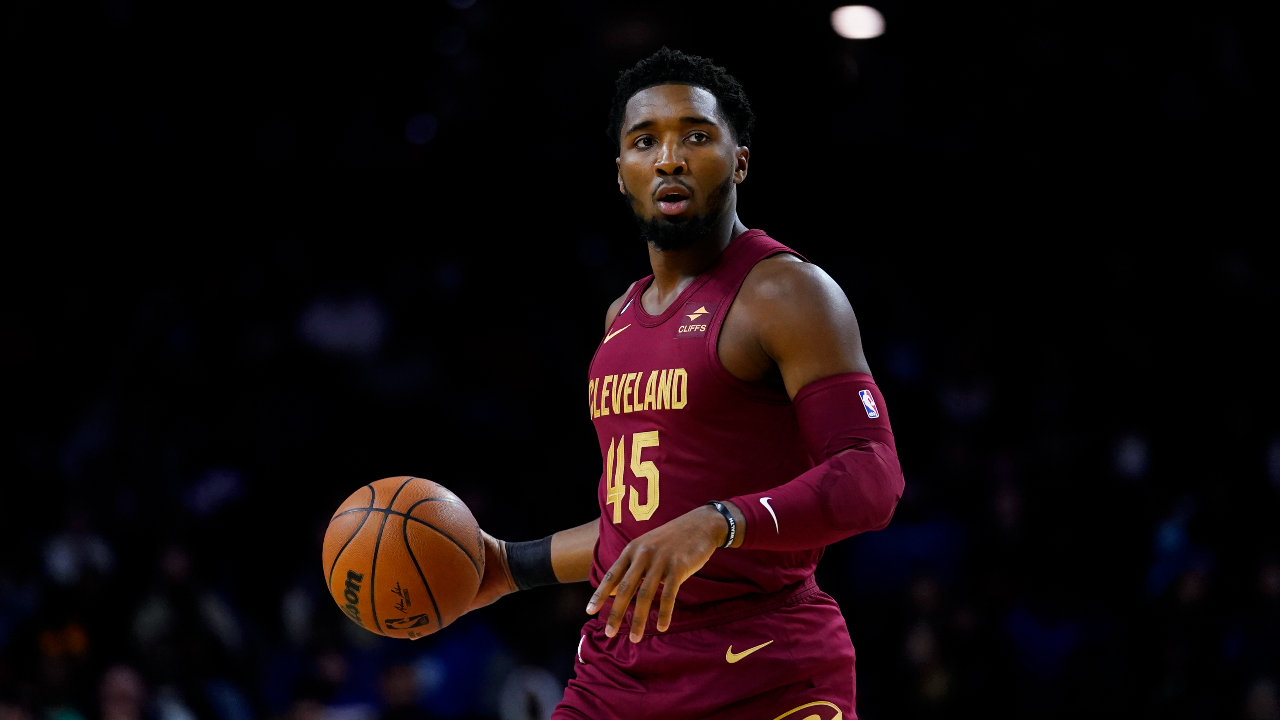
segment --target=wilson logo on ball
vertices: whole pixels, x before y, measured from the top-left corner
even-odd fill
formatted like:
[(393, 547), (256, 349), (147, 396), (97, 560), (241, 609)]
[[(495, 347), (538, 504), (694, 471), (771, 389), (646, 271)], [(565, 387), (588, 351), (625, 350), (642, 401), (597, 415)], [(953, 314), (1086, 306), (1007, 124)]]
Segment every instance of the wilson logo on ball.
[(361, 623), (359, 608), (359, 594), (364, 577), (363, 575), (354, 571), (348, 571), (344, 591), (344, 598), (348, 603), (342, 608), (356, 623)]
[(465, 504), (446, 488), (428, 480), (410, 475), (379, 479), (356, 490), (336, 509), (326, 530), (321, 557), (331, 596), (341, 612), (369, 631), (388, 637), (417, 639), (443, 629), (471, 608), (484, 574), (484, 549), (480, 528)]

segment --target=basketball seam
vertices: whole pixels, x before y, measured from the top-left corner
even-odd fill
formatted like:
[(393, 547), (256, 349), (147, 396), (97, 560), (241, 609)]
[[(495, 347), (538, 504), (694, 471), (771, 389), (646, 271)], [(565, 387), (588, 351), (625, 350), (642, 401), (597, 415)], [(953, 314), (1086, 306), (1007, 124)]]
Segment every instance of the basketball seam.
[[(437, 617), (437, 621), (438, 625), (437, 630), (443, 628), (443, 620), (436, 600), (428, 582), (418, 562), (410, 544), (407, 531), (408, 526), (408, 522), (403, 522), (402, 527), (405, 545), (412, 561), (421, 579), (431, 601)], [(409, 509), (416, 507), (417, 503)]]
[(484, 579), (484, 574), (480, 572), (480, 564), (471, 558), (471, 552), (468, 552), (461, 542), (456, 541), (450, 534), (421, 518), (416, 518), (409, 513), (416, 507), (430, 500), (437, 500), (433, 497), (425, 497), (409, 506), (407, 512), (399, 512), (392, 510), (383, 510), (383, 512), (389, 512), (393, 515), (398, 515), (407, 520), (412, 520), (416, 523), (432, 529), (446, 537), (462, 551), (462, 555), (466, 555), (468, 560), (470, 560), (472, 568), (475, 568), (477, 578)]
[[(461, 501), (454, 498), (436, 497), (430, 498), (422, 498), (417, 502), (425, 502), (432, 501), (458, 503), (462, 505)], [(335, 512), (334, 518), (352, 512), (363, 510), (366, 508), (354, 508), (336, 513)], [(373, 508), (376, 510), (383, 510), (383, 508)]]
[[(473, 559), (468, 550), (459, 542), (446, 532), (426, 521), (407, 514), (385, 508), (356, 508), (336, 514), (335, 517), (353, 512), (367, 511), (387, 513), (399, 516), (429, 527), (447, 538), (460, 548), (472, 563), (478, 574), (481, 574), (477, 561)], [(452, 499), (442, 498), (424, 498), (415, 503), (414, 507), (423, 502), (434, 501), (458, 502)]]
[[(374, 625), (377, 632), (386, 636), (378, 621), (375, 590), (376, 576), (376, 567), (381, 540), (384, 533), (388, 515), (384, 513), (375, 544), (370, 571), (369, 594), (370, 605), (373, 616)], [(390, 510), (399, 494), (415, 477), (410, 477), (403, 482), (389, 502), (386, 510), (387, 514), (395, 512)]]
[[(350, 543), (360, 531), (370, 515), (376, 498), (376, 491), (371, 484), (366, 486), (371, 492), (370, 504), (368, 508), (356, 508), (355, 511), (363, 511), (367, 513), (361, 521), (359, 525), (343, 545), (335, 556), (328, 575), (328, 585), (332, 593), (332, 575), (341, 556)], [(339, 515), (347, 514), (348, 510), (343, 512), (335, 514), (334, 519)]]

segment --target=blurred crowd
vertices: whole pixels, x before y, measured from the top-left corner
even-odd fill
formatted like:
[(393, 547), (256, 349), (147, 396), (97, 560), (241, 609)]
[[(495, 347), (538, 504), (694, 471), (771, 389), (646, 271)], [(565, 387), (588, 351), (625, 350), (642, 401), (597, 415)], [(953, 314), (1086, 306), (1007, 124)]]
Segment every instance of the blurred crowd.
[(562, 682), (544, 668), (518, 666), (500, 640), (483, 624), (464, 621), (428, 649), (394, 647), (352, 625), (334, 622), (328, 606), (316, 607), (315, 583), (301, 583), (274, 600), (280, 636), (251, 637), (260, 628), (202, 579), (184, 548), (162, 547), (153, 576), (133, 593), (113, 574), (111, 549), (103, 538), (79, 523), (66, 533), (51, 538), (45, 548), (45, 578), (25, 585), (5, 577), (4, 717), (8, 720), (59, 718), (63, 720), (245, 720), (272, 717), (294, 720), (411, 720), (438, 717), (545, 717), (558, 698)]

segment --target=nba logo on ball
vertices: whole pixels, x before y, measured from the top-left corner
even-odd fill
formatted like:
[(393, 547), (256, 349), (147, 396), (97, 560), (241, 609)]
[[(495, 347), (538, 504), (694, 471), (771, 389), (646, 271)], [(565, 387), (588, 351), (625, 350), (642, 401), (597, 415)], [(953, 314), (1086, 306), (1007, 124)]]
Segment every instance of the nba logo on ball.
[(869, 390), (859, 390), (859, 395), (867, 415), (870, 418), (879, 418), (879, 413), (874, 398)]

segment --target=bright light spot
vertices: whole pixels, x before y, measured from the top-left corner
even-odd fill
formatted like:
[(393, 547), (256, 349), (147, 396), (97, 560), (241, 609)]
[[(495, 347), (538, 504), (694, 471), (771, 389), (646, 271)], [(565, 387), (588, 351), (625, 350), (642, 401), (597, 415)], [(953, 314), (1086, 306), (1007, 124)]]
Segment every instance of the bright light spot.
[(850, 39), (866, 39), (878, 37), (884, 33), (885, 27), (885, 21), (880, 12), (870, 6), (860, 5), (838, 7), (832, 14), (831, 19), (832, 27), (838, 35)]

